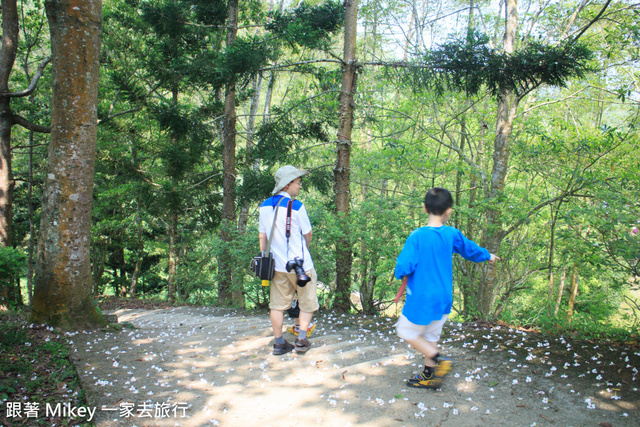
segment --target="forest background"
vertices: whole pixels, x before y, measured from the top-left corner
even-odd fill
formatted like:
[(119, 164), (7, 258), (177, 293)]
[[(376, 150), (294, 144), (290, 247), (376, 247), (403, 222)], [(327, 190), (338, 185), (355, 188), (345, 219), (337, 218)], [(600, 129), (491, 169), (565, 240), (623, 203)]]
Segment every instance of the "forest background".
[[(458, 2), (409, 0), (324, 2), (180, 0), (106, 0), (102, 12), (95, 168), (86, 174), (93, 184), (88, 275), (73, 275), (82, 292), (46, 280), (46, 256), (58, 252), (46, 241), (59, 224), (51, 219), (51, 197), (44, 194), (54, 153), (50, 142), (54, 61), (45, 7), (41, 2), (2, 0), (3, 44), (0, 54), (2, 168), (0, 172), (0, 291), (3, 305), (16, 307), (41, 302), (35, 319), (64, 324), (62, 312), (84, 307), (83, 295), (156, 298), (172, 302), (262, 308), (268, 305), (268, 291), (249, 270), (249, 261), (258, 252), (257, 208), (273, 189), (273, 172), (286, 163), (311, 171), (300, 196), (308, 208), (314, 230), (311, 251), (320, 281), (319, 296), (323, 306), (341, 312), (381, 313), (391, 309), (398, 282), (393, 279), (394, 262), (409, 232), (427, 223), (421, 207), (425, 191), (434, 185), (451, 189), (455, 202), (451, 224), (503, 259), (494, 267), (454, 258), (454, 315), (462, 319), (486, 319), (561, 331), (568, 328), (595, 336), (612, 333), (626, 339), (637, 333), (640, 312), (638, 282), (640, 203), (638, 137), (639, 92), (640, 4), (629, 1)], [(17, 31), (14, 62), (6, 62), (7, 36)]]

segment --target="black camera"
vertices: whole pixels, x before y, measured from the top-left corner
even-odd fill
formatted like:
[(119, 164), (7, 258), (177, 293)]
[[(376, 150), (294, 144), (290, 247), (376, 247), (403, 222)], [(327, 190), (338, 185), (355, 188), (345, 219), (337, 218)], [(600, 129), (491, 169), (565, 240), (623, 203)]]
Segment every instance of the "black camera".
[(289, 260), (286, 265), (287, 272), (294, 270), (297, 277), (297, 285), (300, 287), (304, 287), (312, 279), (306, 275), (303, 266), (303, 260), (298, 257), (295, 257), (294, 260)]

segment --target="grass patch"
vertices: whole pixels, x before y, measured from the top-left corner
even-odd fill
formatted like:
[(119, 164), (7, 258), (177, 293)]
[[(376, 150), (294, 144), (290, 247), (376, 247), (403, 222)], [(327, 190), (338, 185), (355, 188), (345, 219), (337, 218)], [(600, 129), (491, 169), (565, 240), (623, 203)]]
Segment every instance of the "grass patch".
[(68, 405), (74, 408), (87, 406), (75, 369), (69, 358), (69, 347), (61, 333), (50, 327), (30, 325), (18, 315), (2, 315), (0, 321), (0, 425), (11, 426), (67, 426), (92, 425), (84, 418), (64, 418), (61, 413), (54, 414), (46, 411), (47, 406)]

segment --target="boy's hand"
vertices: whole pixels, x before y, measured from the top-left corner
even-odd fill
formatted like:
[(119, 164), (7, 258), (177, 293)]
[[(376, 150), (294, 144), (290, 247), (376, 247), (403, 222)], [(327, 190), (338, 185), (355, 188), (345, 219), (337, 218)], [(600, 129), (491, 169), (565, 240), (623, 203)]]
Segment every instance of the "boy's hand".
[(501, 260), (501, 258), (496, 256), (495, 254), (490, 254), (491, 256), (490, 260), (488, 262), (491, 264), (495, 264), (496, 261)]

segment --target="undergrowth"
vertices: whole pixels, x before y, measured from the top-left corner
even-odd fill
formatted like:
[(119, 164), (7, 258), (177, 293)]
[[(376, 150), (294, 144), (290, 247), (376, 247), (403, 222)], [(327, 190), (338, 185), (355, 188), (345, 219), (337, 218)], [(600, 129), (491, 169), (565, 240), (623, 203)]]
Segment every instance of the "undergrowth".
[(86, 407), (86, 401), (74, 366), (69, 359), (69, 347), (60, 332), (46, 326), (30, 325), (19, 315), (1, 315), (0, 323), (0, 425), (7, 426), (69, 426), (92, 425), (84, 419), (67, 416), (60, 411), (60, 405), (68, 405), (72, 408)]

